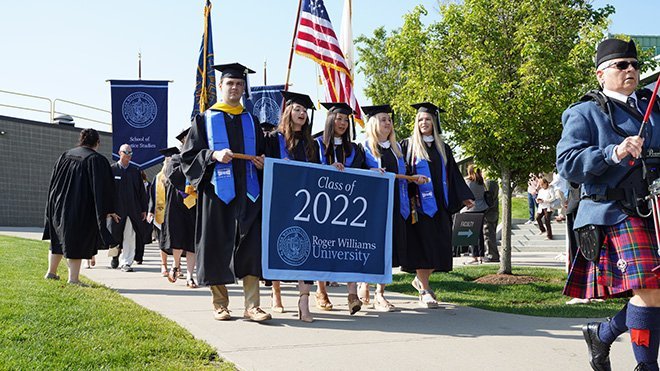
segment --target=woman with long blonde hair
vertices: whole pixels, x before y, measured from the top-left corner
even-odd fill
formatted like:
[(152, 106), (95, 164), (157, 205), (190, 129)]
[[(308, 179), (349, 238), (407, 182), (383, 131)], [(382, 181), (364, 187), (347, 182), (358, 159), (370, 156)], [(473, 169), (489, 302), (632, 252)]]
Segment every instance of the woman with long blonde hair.
[(440, 134), (437, 106), (427, 102), (413, 105), (417, 112), (411, 136), (401, 143), (410, 171), (430, 178), (431, 182), (419, 185), (412, 183), (408, 189), (415, 218), (409, 218), (407, 225), (407, 265), (402, 265), (402, 270), (417, 274), (411, 283), (419, 292), (419, 305), (425, 308), (437, 308), (438, 304), (435, 292), (430, 286), (429, 277), (434, 271), (445, 272), (451, 271), (453, 262), (451, 241), (452, 231), (452, 215), (460, 210), (462, 205), (470, 205), (474, 197), (467, 186), (454, 159), (450, 147), (444, 143)]
[[(362, 107), (363, 111), (369, 116), (366, 127), (367, 138), (365, 144), (365, 167), (402, 175), (406, 174), (406, 167), (403, 154), (396, 138), (391, 117), (392, 109), (388, 104), (387, 105), (373, 106)], [(392, 267), (407, 265), (406, 246), (406, 220), (410, 215), (410, 208), (407, 185), (408, 180), (396, 179), (394, 189), (394, 200), (392, 230)], [(387, 312), (394, 311), (395, 307), (384, 297), (385, 284), (378, 283), (374, 299), (374, 306), (377, 310)], [(360, 286), (360, 300), (369, 306), (369, 285), (363, 282)], [(420, 176), (418, 181), (423, 182)]]
[[(311, 129), (312, 123), (306, 110), (315, 108), (310, 97), (306, 95), (287, 91), (281, 91), (285, 101), (285, 107), (282, 113), (277, 130), (269, 133), (266, 137), (266, 156), (270, 157), (297, 161), (318, 163), (319, 161), (315, 143), (311, 136)], [(309, 309), (309, 295), (312, 282), (302, 280), (297, 282), (299, 287), (298, 316), (302, 322), (312, 322), (313, 318)], [(284, 309), (282, 303), (280, 281), (274, 280), (272, 284), (272, 311), (283, 313)]]

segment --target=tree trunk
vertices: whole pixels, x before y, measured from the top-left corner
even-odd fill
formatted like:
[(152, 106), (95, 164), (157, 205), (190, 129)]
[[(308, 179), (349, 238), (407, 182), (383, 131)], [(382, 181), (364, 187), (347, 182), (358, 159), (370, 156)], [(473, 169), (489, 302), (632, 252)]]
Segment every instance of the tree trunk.
[(504, 167), (501, 172), (502, 204), (502, 238), (501, 243), (502, 249), (500, 259), (500, 266), (498, 274), (512, 274), (511, 253), (511, 232), (512, 210), (511, 206), (512, 188), (511, 171), (508, 167)]

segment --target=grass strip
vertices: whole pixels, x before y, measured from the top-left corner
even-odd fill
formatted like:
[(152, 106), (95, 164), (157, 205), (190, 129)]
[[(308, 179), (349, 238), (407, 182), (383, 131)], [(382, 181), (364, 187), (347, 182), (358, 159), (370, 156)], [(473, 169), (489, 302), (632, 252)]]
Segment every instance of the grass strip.
[(172, 321), (142, 307), (112, 290), (84, 279), (92, 287), (80, 287), (66, 284), (66, 260), (62, 262), (58, 273), (62, 278), (61, 282), (43, 279), (47, 266), (48, 242), (0, 236), (0, 278), (3, 283), (0, 287), (0, 357), (3, 369), (124, 369), (195, 370), (213, 369), (234, 370), (234, 365), (221, 359), (213, 347), (203, 341), (195, 339), (189, 332)]

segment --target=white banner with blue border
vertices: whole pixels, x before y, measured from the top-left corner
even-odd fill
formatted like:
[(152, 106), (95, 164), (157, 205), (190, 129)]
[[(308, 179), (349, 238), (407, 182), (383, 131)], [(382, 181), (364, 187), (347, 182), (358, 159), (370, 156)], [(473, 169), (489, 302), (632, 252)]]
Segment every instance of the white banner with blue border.
[(262, 227), (262, 266), (264, 278), (275, 280), (312, 280), (346, 282), (365, 282), (388, 283), (392, 282), (392, 219), (394, 174), (381, 174), (375, 171), (348, 168), (341, 172), (330, 166), (276, 159), (266, 158), (264, 172)]

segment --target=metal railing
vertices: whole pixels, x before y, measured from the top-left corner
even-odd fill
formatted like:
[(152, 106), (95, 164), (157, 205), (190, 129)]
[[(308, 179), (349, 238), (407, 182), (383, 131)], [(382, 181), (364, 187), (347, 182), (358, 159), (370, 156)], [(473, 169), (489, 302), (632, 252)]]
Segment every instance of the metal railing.
[(57, 111), (56, 106), (57, 102), (69, 104), (104, 113), (111, 114), (111, 111), (88, 105), (67, 100), (58, 98), (53, 100), (47, 97), (40, 96), (16, 92), (4, 90), (0, 90), (1, 93), (17, 96), (47, 101), (49, 105), (49, 109), (47, 110), (35, 108), (28, 106), (0, 103), (0, 107), (4, 107), (32, 112), (45, 113), (49, 115), (49, 122), (54, 123), (55, 114), (67, 114), (73, 117), (87, 121), (109, 126), (111, 127), (111, 120), (104, 121), (81, 115), (76, 115), (69, 112)]

